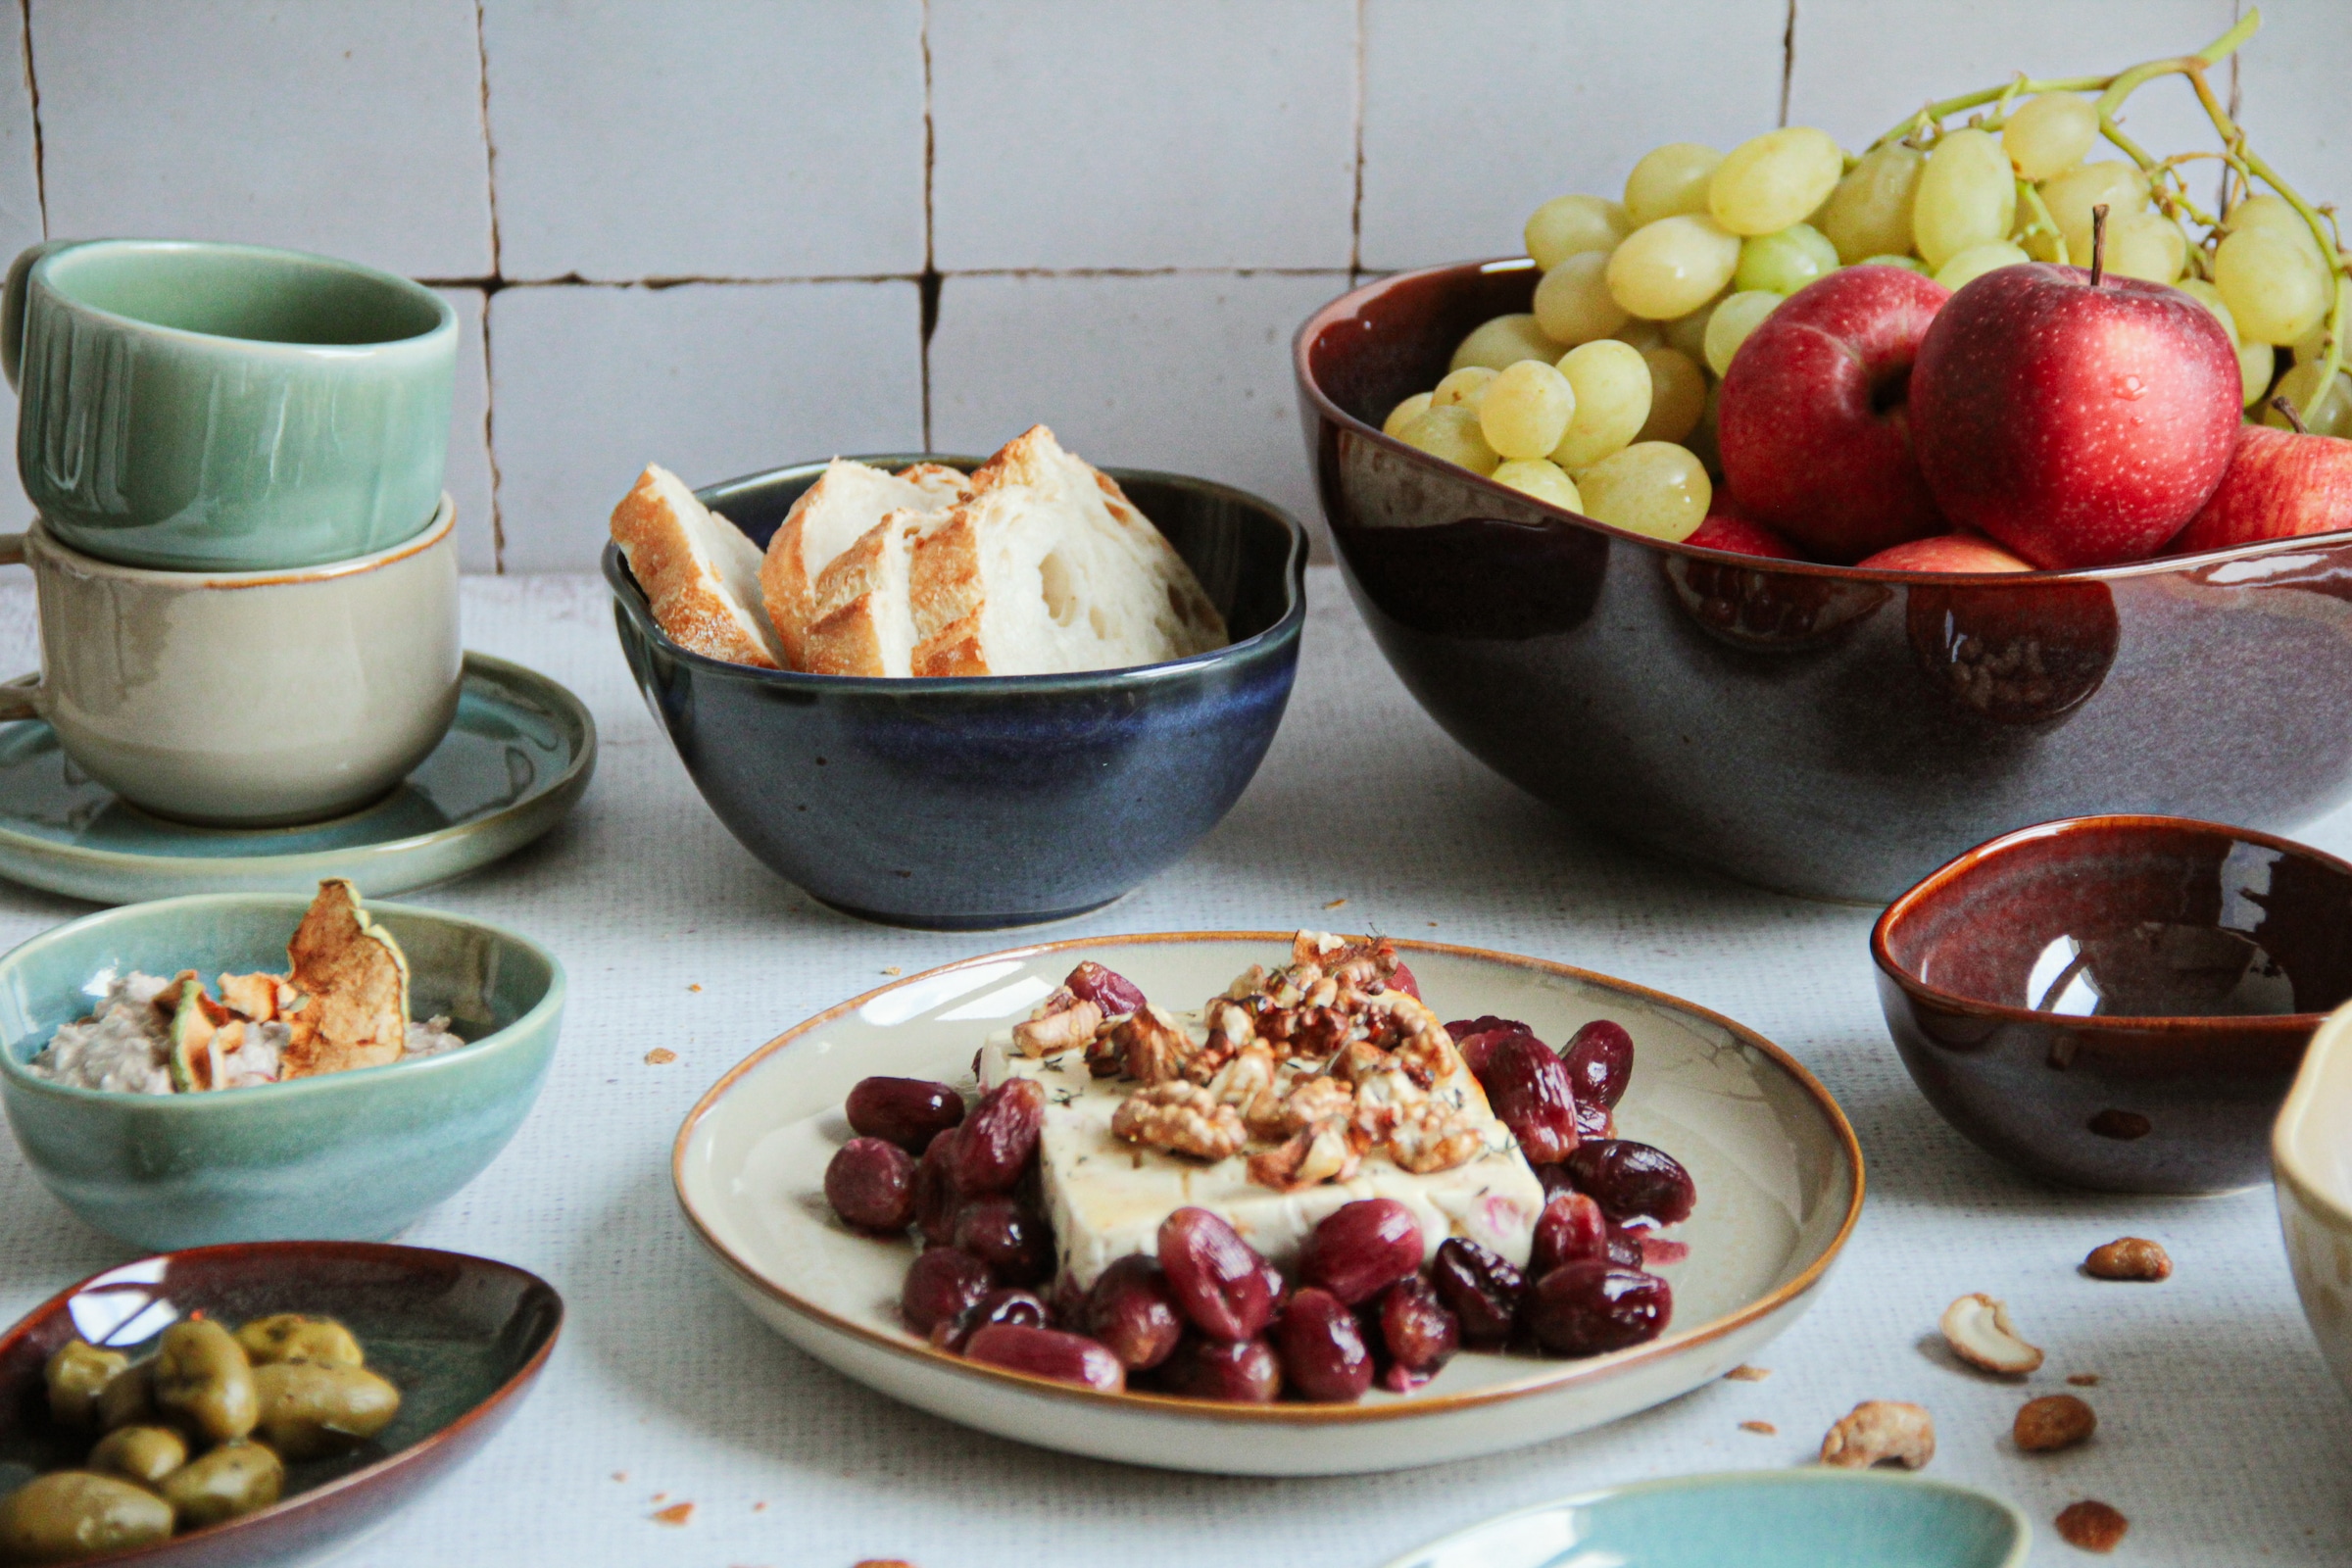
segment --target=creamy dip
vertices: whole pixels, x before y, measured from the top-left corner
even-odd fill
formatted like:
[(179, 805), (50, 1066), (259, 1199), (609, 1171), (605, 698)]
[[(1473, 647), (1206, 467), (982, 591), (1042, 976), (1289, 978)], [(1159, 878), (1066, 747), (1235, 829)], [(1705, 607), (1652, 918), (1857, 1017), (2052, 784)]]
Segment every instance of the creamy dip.
[[(26, 1064), (33, 1075), (75, 1087), (128, 1093), (172, 1094), (170, 1066), (172, 1017), (154, 1004), (173, 982), (135, 971), (109, 983), (106, 995), (91, 1016), (60, 1026), (47, 1046)], [(278, 1081), (280, 1054), (292, 1036), (287, 1023), (245, 1023), (240, 1048), (220, 1054), (220, 1088), (250, 1087)], [(446, 1015), (408, 1024), (404, 1060), (439, 1054), (466, 1044), (449, 1029)]]

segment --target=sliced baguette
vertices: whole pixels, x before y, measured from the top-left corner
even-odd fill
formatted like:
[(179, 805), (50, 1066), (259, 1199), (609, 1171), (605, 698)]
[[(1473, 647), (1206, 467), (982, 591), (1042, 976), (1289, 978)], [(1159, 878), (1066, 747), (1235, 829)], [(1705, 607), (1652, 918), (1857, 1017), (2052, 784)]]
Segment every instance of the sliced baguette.
[(963, 474), (940, 465), (916, 465), (896, 475), (855, 461), (835, 459), (823, 475), (797, 501), (773, 536), (759, 571), (760, 594), (790, 668), (806, 669), (806, 637), (822, 613), (817, 603), (819, 577), (837, 558), (870, 533), (888, 513), (905, 511), (926, 518), (944, 512), (969, 492)]
[(825, 567), (814, 588), (812, 612), (816, 615), (804, 637), (802, 668), (809, 673), (905, 677), (910, 675), (914, 636), (908, 593), (909, 568), (913, 540), (929, 521), (929, 514), (901, 509), (890, 513)]
[(654, 616), (663, 632), (681, 647), (711, 658), (763, 668), (784, 668), (783, 651), (760, 608), (760, 553), (728, 519), (703, 506), (676, 474), (650, 465), (611, 516), (611, 532), (648, 597)]
[(1059, 446), (1050, 429), (1039, 424), (1008, 444), (972, 476), (972, 494), (914, 540), (909, 586), (915, 640), (910, 668), (915, 676), (1045, 673), (1131, 666), (1181, 659), (1227, 643), (1225, 623), (1185, 562), (1109, 478)]

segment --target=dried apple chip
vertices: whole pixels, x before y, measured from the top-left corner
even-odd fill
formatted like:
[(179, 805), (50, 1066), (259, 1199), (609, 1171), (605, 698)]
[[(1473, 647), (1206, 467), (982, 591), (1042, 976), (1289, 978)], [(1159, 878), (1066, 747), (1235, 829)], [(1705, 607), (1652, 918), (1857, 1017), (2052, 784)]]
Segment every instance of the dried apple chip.
[(404, 1054), (409, 1015), (409, 971), (406, 959), (395, 940), (369, 919), (349, 880), (322, 880), (319, 892), (288, 945), (291, 986), (305, 997), (300, 1006), (284, 1016), (293, 1034), (281, 1056), (281, 1077), (288, 1079), (389, 1063)]
[(267, 1022), (274, 1018), (278, 1010), (278, 991), (283, 982), (277, 976), (258, 972), (249, 974), (221, 974), (217, 978), (221, 1000), (230, 1011), (251, 1022)]

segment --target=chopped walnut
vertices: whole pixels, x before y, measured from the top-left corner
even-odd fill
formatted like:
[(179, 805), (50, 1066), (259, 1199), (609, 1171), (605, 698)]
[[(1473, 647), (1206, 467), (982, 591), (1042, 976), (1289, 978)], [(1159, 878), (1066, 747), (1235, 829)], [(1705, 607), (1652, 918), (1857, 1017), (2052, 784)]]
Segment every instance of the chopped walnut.
[(1026, 1021), (1015, 1025), (1011, 1032), (1014, 1047), (1022, 1055), (1034, 1058), (1047, 1057), (1091, 1042), (1104, 1019), (1098, 1004), (1078, 999), (1064, 986), (1046, 999)]
[(1833, 1426), (1824, 1438), (1820, 1453), (1822, 1463), (1848, 1468), (1864, 1468), (1890, 1462), (1918, 1470), (1932, 1459), (1936, 1446), (1933, 1420), (1924, 1406), (1904, 1401), (1871, 1400), (1862, 1402)]
[(1333, 1077), (1318, 1075), (1298, 1080), (1281, 1102), (1282, 1131), (1292, 1133), (1326, 1122), (1349, 1123), (1356, 1108), (1355, 1092)]
[[(1195, 1049), (1179, 1023), (1162, 1007), (1148, 1003), (1143, 1009), (1114, 1021), (1104, 1029), (1097, 1044), (1106, 1039), (1116, 1072), (1150, 1087), (1181, 1077), (1183, 1066)], [(1097, 1076), (1110, 1075), (1096, 1067)]]
[(1457, 1167), (1479, 1157), (1485, 1151), (1486, 1126), (1461, 1108), (1434, 1097), (1402, 1112), (1391, 1133), (1386, 1147), (1397, 1166), (1411, 1173), (1426, 1175)]
[(1276, 1148), (1252, 1155), (1247, 1165), (1251, 1182), (1278, 1191), (1294, 1191), (1327, 1181), (1350, 1179), (1359, 1165), (1359, 1156), (1343, 1123), (1329, 1121), (1301, 1130)]
[(1271, 1050), (1261, 1042), (1250, 1041), (1205, 1086), (1220, 1102), (1237, 1108), (1251, 1136), (1277, 1141), (1294, 1129), (1286, 1122), (1283, 1100), (1278, 1087), (1278, 1068)]
[(1208, 1160), (1224, 1159), (1240, 1152), (1247, 1138), (1239, 1113), (1200, 1086), (1179, 1079), (1152, 1084), (1131, 1094), (1112, 1114), (1111, 1129), (1116, 1136), (1134, 1143)]

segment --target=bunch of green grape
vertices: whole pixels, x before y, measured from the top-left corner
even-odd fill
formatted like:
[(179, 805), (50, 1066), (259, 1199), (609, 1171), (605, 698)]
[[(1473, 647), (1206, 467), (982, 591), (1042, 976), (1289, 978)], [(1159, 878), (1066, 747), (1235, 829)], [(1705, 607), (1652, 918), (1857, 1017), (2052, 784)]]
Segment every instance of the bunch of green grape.
[[(1463, 339), (1439, 386), (1401, 402), (1385, 421), (1388, 434), (1535, 497), (1629, 530), (1679, 541), (1703, 522), (1712, 501), (1715, 390), (1741, 345), (1787, 297), (1842, 266), (1908, 267), (1955, 290), (1992, 269), (2032, 260), (2090, 263), (2093, 209), (2105, 206), (2104, 270), (2180, 287), (2212, 311), (2236, 346), (2246, 407), (2264, 405), (2277, 387), (2318, 431), (2352, 435), (2352, 377), (2338, 375), (2328, 399), (2315, 395), (2337, 277), (2305, 218), (2278, 194), (2245, 194), (2198, 240), (2134, 162), (2085, 161), (2103, 130), (2099, 104), (2078, 91), (2047, 91), (1998, 106), (2005, 112), (1948, 131), (1929, 122), (1850, 158), (1825, 130), (1791, 126), (1753, 137), (1726, 155), (1696, 142), (1661, 145), (1634, 165), (1620, 200), (1570, 194), (1544, 203), (1525, 225), (1526, 250), (1543, 273), (1530, 312), (1489, 319)], [(2280, 349), (2291, 350), (2295, 366), (2279, 377)]]

